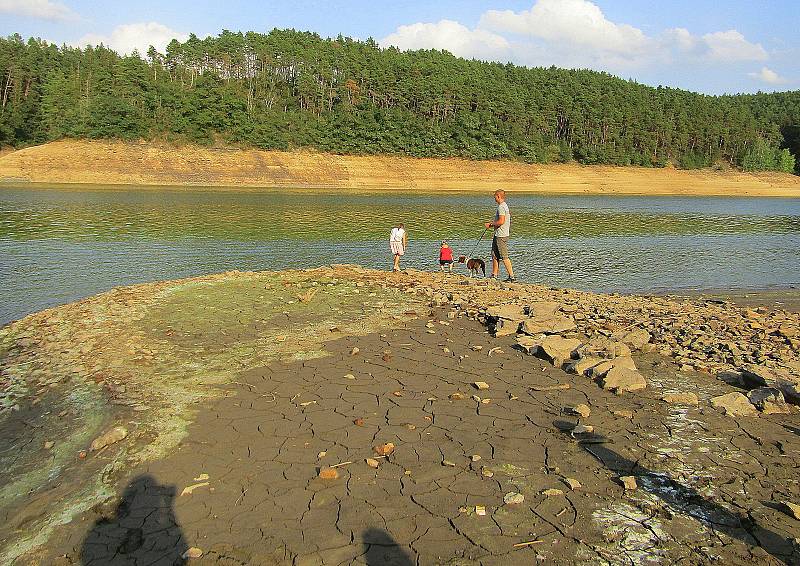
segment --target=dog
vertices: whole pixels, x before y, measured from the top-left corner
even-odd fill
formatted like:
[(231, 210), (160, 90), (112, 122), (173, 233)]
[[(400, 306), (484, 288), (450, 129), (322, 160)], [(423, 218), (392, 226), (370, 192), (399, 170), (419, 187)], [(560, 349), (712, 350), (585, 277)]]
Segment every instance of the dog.
[(480, 259), (476, 258), (472, 258), (467, 261), (467, 267), (470, 271), (472, 277), (477, 277), (479, 269), (482, 272), (484, 277), (486, 276), (485, 265), (484, 261)]

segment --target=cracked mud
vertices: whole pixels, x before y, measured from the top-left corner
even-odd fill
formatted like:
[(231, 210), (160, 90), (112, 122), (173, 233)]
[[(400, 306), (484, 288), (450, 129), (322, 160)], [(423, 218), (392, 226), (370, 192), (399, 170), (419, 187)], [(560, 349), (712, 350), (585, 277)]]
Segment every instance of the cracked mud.
[[(27, 467), (29, 493), (6, 507), (3, 548), (17, 548), (14, 564), (534, 564), (711, 564), (800, 564), (800, 522), (781, 510), (780, 503), (799, 499), (800, 419), (798, 412), (734, 419), (709, 407), (708, 399), (734, 390), (732, 386), (652, 351), (633, 353), (636, 366), (649, 384), (644, 390), (617, 396), (583, 375), (573, 375), (515, 348), (515, 336), (492, 337), (465, 307), (422, 305), (409, 294), (390, 295), (390, 288), (408, 287), (402, 276), (371, 275), (352, 302), (332, 308), (357, 309), (359, 323), (381, 310), (383, 323), (373, 322), (356, 333), (341, 322), (340, 335), (313, 340), (309, 337), (330, 332), (339, 313), (321, 318), (296, 304), (294, 333), (271, 318), (226, 341), (224, 325), (215, 333), (191, 332), (192, 301), (165, 314), (162, 302), (147, 309), (147, 336), (179, 335), (168, 343), (195, 361), (181, 370), (203, 378), (169, 382), (147, 392), (82, 384), (100, 409), (113, 397), (127, 401), (94, 422), (64, 428), (73, 458), (48, 480)], [(13, 545), (54, 512), (62, 492), (89, 498), (92, 504), (59, 513), (45, 544)], [(73, 454), (114, 423), (132, 430), (130, 438), (76, 460)], [(14, 397), (21, 410), (3, 414), (36, 425), (35, 408), (54, 402), (42, 393), (34, 406), (23, 391)], [(662, 402), (664, 394), (690, 391), (699, 397), (697, 406)], [(305, 292), (312, 279), (330, 280), (331, 273), (307, 273), (290, 280)], [(594, 434), (582, 437), (569, 432), (578, 422), (594, 427)], [(261, 348), (288, 342), (298, 347), (266, 353)], [(583, 419), (568, 409), (582, 403), (592, 409)], [(638, 489), (626, 491), (619, 477), (634, 476)], [(365, 297), (374, 292), (384, 304), (364, 307)], [(165, 415), (171, 411), (188, 424), (177, 428)], [(44, 434), (20, 426), (19, 439)], [(378, 455), (373, 447), (393, 443), (389, 455)], [(155, 419), (139, 406), (164, 408)], [(155, 361), (163, 355), (157, 344), (148, 341)], [(175, 433), (159, 437), (161, 420)], [(321, 470), (335, 469), (336, 479), (320, 477)], [(377, 282), (390, 280), (389, 288), (374, 290)], [(480, 391), (473, 383), (486, 382), (490, 388)], [(109, 369), (104, 383), (116, 383)], [(336, 286), (349, 280), (339, 272)]]

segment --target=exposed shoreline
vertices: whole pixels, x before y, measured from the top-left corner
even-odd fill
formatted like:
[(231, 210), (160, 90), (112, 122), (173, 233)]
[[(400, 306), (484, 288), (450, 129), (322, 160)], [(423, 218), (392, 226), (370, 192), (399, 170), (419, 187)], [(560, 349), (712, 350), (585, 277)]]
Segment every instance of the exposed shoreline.
[[(108, 560), (140, 528), (145, 537), (125, 552), (143, 554), (151, 548), (176, 559), (190, 547), (199, 548), (211, 561), (234, 555), (243, 563), (288, 564), (319, 555), (347, 561), (362, 555), (374, 529), (382, 529), (401, 551), (426, 563), (448, 558), (530, 564), (540, 554), (551, 563), (593, 564), (628, 552), (639, 561), (684, 558), (700, 543), (725, 562), (795, 563), (797, 522), (778, 506), (796, 500), (799, 409), (780, 402), (775, 413), (751, 407), (738, 367), (780, 372), (790, 378), (800, 372), (798, 314), (692, 300), (588, 293), (533, 285), (498, 283), (412, 270), (398, 274), (343, 265), (276, 272), (233, 272), (118, 288), (80, 301), (34, 314), (0, 329), (0, 365), (10, 380), (3, 384), (0, 418), (10, 432), (4, 443), (24, 450), (0, 450), (15, 465), (2, 467), (13, 497), (2, 500), (8, 519), (0, 530), (0, 561), (71, 563)], [(599, 363), (640, 373), (647, 386), (610, 392), (610, 373), (594, 375)], [(718, 406), (721, 398), (739, 394), (749, 408), (746, 414)], [(123, 427), (124, 435), (95, 449), (113, 427)], [(378, 445), (392, 448), (372, 465)], [(297, 535), (314, 530), (321, 543)], [(554, 347), (574, 350), (562, 360)], [(327, 468), (338, 470), (333, 479), (320, 475)], [(528, 346), (542, 340), (537, 356)]]
[(106, 141), (64, 140), (0, 155), (0, 186), (39, 183), (67, 188), (71, 185), (127, 188), (131, 186), (252, 190), (279, 189), (422, 191), (486, 191), (502, 188), (512, 191), (553, 194), (681, 196), (787, 197), (800, 199), (800, 177), (781, 173), (746, 173), (735, 171), (657, 169), (637, 167), (590, 166), (571, 164), (529, 164), (507, 161), (472, 161), (454, 158), (436, 159), (389, 156), (353, 156), (297, 151), (288, 152), (191, 146), (177, 147), (158, 143)]

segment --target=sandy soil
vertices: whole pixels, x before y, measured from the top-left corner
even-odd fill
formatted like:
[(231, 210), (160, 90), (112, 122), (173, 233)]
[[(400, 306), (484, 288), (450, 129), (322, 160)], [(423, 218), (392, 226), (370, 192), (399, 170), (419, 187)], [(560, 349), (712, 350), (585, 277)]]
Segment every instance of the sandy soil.
[[(615, 396), (584, 375), (575, 375), (517, 349), (514, 335), (492, 338), (470, 302), (530, 300), (559, 301), (581, 327), (566, 334), (580, 339), (630, 327), (631, 316), (656, 316), (675, 335), (726, 319), (731, 325), (708, 336), (742, 331), (738, 347), (790, 364), (798, 355), (797, 316), (780, 311), (746, 312), (727, 304), (597, 295), (523, 285), (504, 285), (417, 272), (392, 274), (344, 267), (284, 273), (234, 273), (126, 288), (26, 317), (0, 330), (1, 414), (7, 434), (1, 439), (0, 552), (12, 564), (175, 564), (192, 547), (192, 564), (754, 564), (800, 564), (800, 522), (785, 512), (782, 501), (799, 503), (800, 411), (732, 417), (710, 407), (710, 397), (742, 390), (661, 352), (668, 335), (653, 334), (651, 348), (633, 353), (636, 366), (648, 382), (645, 390)], [(87, 449), (92, 438), (114, 425), (127, 427), (127, 438), (95, 452)], [(666, 393), (695, 393), (698, 404), (666, 402)], [(569, 432), (578, 423), (594, 426), (591, 435)], [(380, 459), (373, 448), (388, 443), (395, 449)], [(580, 419), (570, 410), (585, 403), (591, 414)], [(622, 476), (634, 476), (637, 489), (623, 488)], [(318, 474), (333, 465), (338, 477), (326, 480)], [(753, 329), (766, 327), (763, 337), (754, 342)], [(449, 288), (453, 302), (436, 298)]]
[(24, 149), (0, 157), (0, 183), (32, 182), (54, 184), (149, 185), (237, 187), (299, 187), (356, 189), (451, 190), (491, 190), (502, 187), (508, 190), (539, 192), (593, 194), (703, 195), (768, 196), (800, 197), (800, 177), (775, 173), (750, 174), (731, 171), (691, 171), (629, 167), (563, 165), (528, 165), (516, 162), (451, 159), (423, 159), (383, 156), (360, 157), (306, 152), (284, 152), (186, 146), (181, 148), (158, 144), (67, 140)]

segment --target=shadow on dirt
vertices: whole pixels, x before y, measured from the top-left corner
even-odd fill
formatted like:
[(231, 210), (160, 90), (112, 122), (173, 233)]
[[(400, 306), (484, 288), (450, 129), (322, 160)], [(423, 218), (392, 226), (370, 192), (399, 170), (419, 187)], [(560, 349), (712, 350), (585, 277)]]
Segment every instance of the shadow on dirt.
[(414, 566), (417, 562), (402, 548), (398, 544), (389, 533), (382, 529), (376, 528), (368, 528), (362, 534), (362, 541), (365, 553), (364, 556), (365, 561), (368, 566)]
[(161, 485), (151, 475), (140, 475), (129, 483), (112, 517), (98, 519), (84, 542), (81, 551), (81, 564), (85, 566), (149, 564), (182, 565), (188, 562), (182, 557), (188, 547), (174, 513), (173, 506), (175, 495), (175, 486)]

